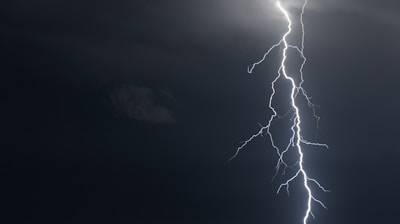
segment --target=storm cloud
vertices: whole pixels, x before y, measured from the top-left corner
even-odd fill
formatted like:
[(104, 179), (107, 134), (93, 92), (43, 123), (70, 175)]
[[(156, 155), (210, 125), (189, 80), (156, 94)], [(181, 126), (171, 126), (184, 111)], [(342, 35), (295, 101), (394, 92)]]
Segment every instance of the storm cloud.
[(349, 1), (340, 0), (338, 1), (323, 0), (319, 1), (310, 1), (309, 8), (312, 10), (323, 12), (334, 11), (350, 13), (356, 16), (361, 16), (380, 23), (397, 26), (400, 26), (400, 16), (398, 13), (399, 10), (398, 1), (393, 0), (377, 1), (370, 0), (362, 1), (361, 0)]
[[(3, 151), (2, 206), (4, 215), (0, 219), (4, 223), (200, 223), (298, 223), (304, 205), (297, 191), (290, 197), (274, 194), (281, 181), (270, 182), (276, 163), (275, 150), (270, 146), (268, 137), (257, 139), (236, 160), (226, 164), (241, 140), (246, 139), (258, 130), (258, 123), (265, 124), (272, 113), (268, 107), (268, 99), (272, 92), (271, 84), (279, 65), (280, 52), (277, 48), (251, 75), (247, 74), (247, 66), (260, 59), (271, 45), (275, 44), (287, 30), (287, 23), (273, 0), (191, 0), (83, 1), (15, 0), (4, 2), (0, 16), (3, 30), (4, 78), (5, 146)], [(399, 154), (398, 134), (400, 103), (398, 99), (400, 36), (399, 22), (400, 0), (309, 0), (305, 16), (305, 52), (307, 63), (304, 68), (305, 86), (322, 120), (318, 128), (306, 119), (302, 120), (305, 132), (318, 136), (314, 140), (328, 144), (331, 150), (307, 150), (307, 169), (313, 177), (321, 181), (333, 193), (318, 196), (330, 210), (316, 210), (318, 223), (394, 223), (398, 216), (399, 184), (397, 161)], [(303, 0), (280, 0), (295, 19)], [(297, 19), (293, 24), (293, 29), (300, 29)], [(290, 215), (282, 215), (284, 211), (291, 211)]]

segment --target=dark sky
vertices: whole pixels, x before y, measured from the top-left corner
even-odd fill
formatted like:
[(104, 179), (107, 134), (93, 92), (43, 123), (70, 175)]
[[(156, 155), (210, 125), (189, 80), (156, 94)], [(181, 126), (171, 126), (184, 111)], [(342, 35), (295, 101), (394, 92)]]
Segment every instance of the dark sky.
[[(300, 223), (304, 210), (304, 192), (294, 184), (289, 198), (285, 193), (275, 194), (281, 179), (272, 181), (276, 157), (267, 137), (255, 139), (232, 163), (226, 163), (241, 141), (255, 133), (260, 123), (265, 124), (271, 114), (266, 105), (279, 56), (278, 50), (250, 76), (246, 67), (261, 57), (267, 48), (278, 41), (287, 26), (271, 0), (177, 0), (93, 1), (7, 0), (0, 3), (1, 30), (2, 124), (0, 222), (5, 223), (58, 223), (219, 224)], [(318, 195), (330, 209), (325, 210), (315, 206), (316, 220), (309, 223), (337, 224), (370, 223), (397, 223), (400, 197), (400, 145), (399, 141), (400, 109), (399, 92), (400, 76), (400, 3), (396, 0), (311, 1), (304, 19), (306, 26), (306, 49), (305, 86), (321, 117), (319, 128), (313, 123), (303, 125), (308, 133), (314, 133), (318, 141), (329, 144), (330, 150), (306, 149), (307, 171), (333, 192)]]

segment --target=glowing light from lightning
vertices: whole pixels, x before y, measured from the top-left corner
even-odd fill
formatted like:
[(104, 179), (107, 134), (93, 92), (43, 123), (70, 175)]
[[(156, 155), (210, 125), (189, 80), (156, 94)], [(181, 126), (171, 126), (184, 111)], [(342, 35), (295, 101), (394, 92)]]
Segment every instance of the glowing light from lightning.
[[(324, 147), (328, 148), (327, 144), (316, 143), (305, 140), (301, 134), (301, 126), (302, 122), (300, 114), (300, 109), (296, 102), (296, 98), (300, 96), (304, 97), (307, 101), (308, 105), (313, 111), (313, 115), (316, 119), (318, 124), (319, 118), (316, 114), (315, 107), (310, 98), (303, 87), (304, 80), (303, 75), (303, 69), (307, 60), (304, 54), (304, 40), (305, 35), (303, 19), (304, 12), (308, 2), (304, 0), (299, 20), (301, 25), (301, 47), (289, 44), (287, 38), (292, 32), (292, 21), (287, 10), (281, 4), (279, 0), (277, 0), (277, 6), (287, 21), (287, 30), (282, 37), (280, 41), (268, 49), (261, 60), (251, 65), (248, 69), (248, 73), (252, 73), (255, 67), (265, 61), (266, 57), (278, 46), (282, 46), (282, 56), (277, 75), (271, 83), (272, 89), (272, 93), (269, 99), (269, 108), (273, 112), (267, 124), (261, 127), (258, 132), (253, 135), (239, 146), (234, 154), (229, 160), (236, 158), (242, 149), (255, 138), (261, 136), (265, 133), (268, 135), (272, 146), (278, 155), (278, 160), (275, 169), (276, 169), (275, 178), (282, 168), (284, 174), (287, 167), (292, 167), (287, 164), (284, 159), (285, 154), (291, 149), (296, 148), (298, 155), (298, 161), (292, 166), (299, 166), (294, 175), (289, 178), (278, 187), (277, 194), (285, 187), (288, 194), (289, 192), (290, 183), (297, 178), (302, 178), (302, 182), (307, 194), (307, 207), (303, 219), (303, 224), (306, 224), (310, 215), (315, 218), (312, 209), (313, 201), (325, 208), (327, 208), (324, 203), (316, 198), (310, 186), (314, 185), (324, 192), (328, 192), (317, 180), (310, 178), (304, 167), (304, 154), (302, 146), (309, 145)], [(280, 79), (285, 79), (291, 84), (290, 93), (290, 103), (293, 114), (293, 122), (290, 129), (292, 134), (289, 138), (288, 143), (284, 149), (279, 148), (275, 143), (274, 138), (270, 130), (272, 122), (278, 118), (282, 118), (274, 107), (272, 103), (276, 93), (276, 82)], [(287, 73), (287, 58), (289, 49), (295, 50), (301, 58), (302, 62), (299, 70), (300, 78), (300, 82), (296, 84), (295, 78)]]

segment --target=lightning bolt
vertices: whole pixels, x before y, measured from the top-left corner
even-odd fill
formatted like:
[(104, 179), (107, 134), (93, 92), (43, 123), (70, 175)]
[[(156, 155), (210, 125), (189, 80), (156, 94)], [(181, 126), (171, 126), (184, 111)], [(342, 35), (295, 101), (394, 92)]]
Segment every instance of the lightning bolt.
[[(311, 142), (303, 138), (301, 134), (301, 128), (302, 122), (300, 114), (300, 109), (296, 102), (297, 97), (303, 97), (306, 99), (308, 106), (312, 108), (313, 114), (317, 121), (317, 127), (320, 118), (316, 114), (315, 107), (310, 98), (303, 87), (304, 80), (303, 73), (303, 69), (306, 63), (307, 59), (304, 54), (304, 45), (305, 33), (303, 17), (308, 1), (304, 0), (299, 20), (301, 25), (301, 47), (289, 44), (288, 37), (292, 32), (292, 21), (287, 10), (281, 4), (279, 0), (277, 0), (277, 6), (287, 21), (287, 30), (283, 35), (279, 42), (269, 48), (260, 60), (249, 66), (248, 73), (252, 73), (256, 66), (265, 61), (267, 56), (277, 47), (281, 47), (281, 54), (282, 56), (277, 74), (271, 84), (272, 88), (272, 93), (269, 99), (269, 109), (273, 112), (265, 126), (261, 126), (257, 133), (254, 134), (240, 145), (233, 156), (228, 161), (235, 159), (243, 148), (256, 138), (266, 133), (269, 137), (271, 144), (278, 156), (274, 178), (281, 172), (284, 176), (287, 168), (297, 167), (296, 173), (282, 183), (277, 190), (277, 195), (285, 187), (289, 195), (289, 187), (293, 180), (300, 178), (302, 179), (303, 186), (307, 194), (306, 210), (303, 219), (303, 224), (306, 224), (310, 216), (315, 217), (312, 211), (312, 206), (315, 202), (326, 209), (327, 208), (323, 202), (316, 198), (311, 186), (314, 185), (324, 192), (329, 192), (316, 180), (310, 177), (304, 167), (304, 157), (303, 146), (308, 145), (323, 147), (328, 148), (326, 144)], [(272, 123), (277, 119), (286, 117), (291, 111), (293, 113), (292, 122), (290, 129), (292, 133), (285, 148), (278, 147), (275, 143), (271, 128)], [(278, 114), (277, 110), (273, 105), (273, 100), (276, 94), (276, 84), (279, 79), (283, 79), (289, 82), (291, 86), (290, 91), (290, 111), (283, 116)], [(299, 71), (300, 77), (300, 81), (296, 83), (295, 78), (287, 73), (287, 62), (288, 52), (291, 48), (301, 57), (302, 61)], [(296, 150), (298, 155), (298, 160), (294, 165), (290, 165), (285, 161), (284, 156), (291, 150)]]

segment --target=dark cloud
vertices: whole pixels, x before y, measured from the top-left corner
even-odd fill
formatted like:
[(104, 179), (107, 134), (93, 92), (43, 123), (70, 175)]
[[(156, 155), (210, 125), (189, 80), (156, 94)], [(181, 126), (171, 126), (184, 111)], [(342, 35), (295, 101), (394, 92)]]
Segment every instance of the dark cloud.
[(322, 0), (316, 2), (310, 1), (310, 9), (317, 10), (322, 12), (333, 11), (340, 11), (350, 13), (356, 16), (360, 15), (375, 21), (389, 25), (400, 26), (400, 17), (398, 12), (400, 8), (398, 1), (394, 0), (390, 0), (378, 1), (369, 0), (341, 1), (343, 0), (337, 1)]
[(151, 89), (146, 87), (132, 86), (123, 87), (117, 88), (110, 92), (111, 101), (116, 110), (131, 119), (138, 121), (149, 123), (157, 124), (166, 123), (170, 123), (175, 121), (173, 114), (169, 109), (156, 103), (155, 99), (161, 95), (170, 99), (174, 97), (168, 92), (161, 92), (157, 94)]
[[(6, 122), (6, 147), (2, 152), (4, 180), (0, 187), (6, 198), (1, 205), (6, 216), (0, 218), (5, 223), (42, 223), (46, 222), (71, 223), (278, 223), (284, 211), (291, 211), (288, 223), (299, 222), (304, 204), (294, 186), (293, 198), (274, 194), (279, 181), (270, 182), (276, 163), (275, 153), (266, 138), (257, 139), (236, 160), (226, 164), (239, 142), (256, 131), (259, 123), (265, 124), (271, 112), (267, 100), (271, 93), (271, 82), (279, 65), (279, 50), (274, 51), (252, 76), (246, 73), (247, 66), (261, 58), (267, 48), (276, 43), (287, 28), (285, 20), (275, 5), (276, 0), (192, 0), (82, 1), (16, 0), (4, 2), (0, 9), (3, 43)], [(328, 143), (331, 150), (317, 151), (307, 149), (306, 157), (309, 173), (333, 192), (322, 198), (330, 210), (315, 210), (319, 223), (391, 223), (397, 216), (399, 193), (396, 188), (399, 184), (396, 159), (399, 155), (397, 138), (400, 109), (398, 97), (399, 69), (398, 57), (400, 33), (396, 26), (399, 22), (399, 0), (310, 0), (304, 19), (306, 26), (305, 53), (308, 59), (305, 68), (305, 87), (318, 108), (321, 121), (319, 130), (305, 120), (303, 124), (308, 133), (317, 132), (319, 142)], [(299, 14), (299, 0), (281, 0), (295, 16)], [(299, 29), (297, 22), (292, 28)]]

